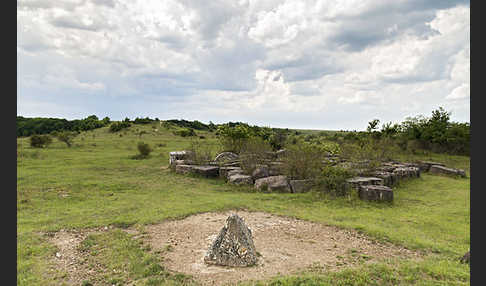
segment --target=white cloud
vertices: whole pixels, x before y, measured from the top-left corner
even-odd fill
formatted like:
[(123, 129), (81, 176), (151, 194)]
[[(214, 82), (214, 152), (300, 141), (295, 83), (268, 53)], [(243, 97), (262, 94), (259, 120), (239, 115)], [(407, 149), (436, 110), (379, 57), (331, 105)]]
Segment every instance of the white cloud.
[(470, 88), (468, 84), (462, 84), (456, 88), (445, 98), (453, 100), (464, 99), (468, 99), (470, 95)]
[(331, 124), (343, 128), (364, 128), (370, 117), (383, 117), (382, 121), (399, 120), (413, 112), (429, 113), (440, 105), (453, 107), (459, 118), (469, 118), (470, 71), (470, 10), (468, 1), (385, 1), (379, 0), (357, 1), (293, 1), (192, 1), (120, 0), (48, 1), (22, 0), (17, 2), (17, 42), (19, 96), (36, 102), (58, 100), (48, 94), (68, 93), (73, 97), (89, 93), (97, 96), (95, 102), (85, 102), (86, 114), (91, 114), (89, 109), (115, 97), (122, 98), (114, 111), (107, 109), (105, 113), (123, 114), (123, 107), (130, 111), (145, 102), (160, 111), (159, 118), (180, 114), (189, 117), (197, 115), (208, 120), (239, 118), (255, 118), (264, 124), (296, 124), (305, 129), (305, 124)]

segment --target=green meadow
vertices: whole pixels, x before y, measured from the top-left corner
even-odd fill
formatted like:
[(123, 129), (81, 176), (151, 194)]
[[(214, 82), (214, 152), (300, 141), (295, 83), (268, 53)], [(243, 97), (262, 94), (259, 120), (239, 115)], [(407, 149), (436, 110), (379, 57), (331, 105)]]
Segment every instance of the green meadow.
[[(186, 275), (169, 271), (163, 267), (163, 253), (153, 253), (129, 234), (118, 229), (133, 226), (143, 229), (145, 225), (204, 212), (238, 209), (267, 212), (357, 230), (373, 238), (423, 252), (425, 258), (419, 262), (397, 259), (359, 266), (336, 272), (329, 272), (313, 269), (289, 276), (280, 276), (267, 280), (250, 282), (260, 285), (470, 285), (469, 265), (460, 263), (459, 258), (470, 248), (470, 178), (453, 178), (425, 173), (418, 179), (403, 182), (394, 189), (394, 203), (384, 204), (360, 201), (354, 192), (351, 197), (334, 198), (315, 192), (299, 194), (282, 194), (260, 193), (249, 187), (232, 186), (219, 179), (210, 179), (179, 175), (168, 171), (169, 151), (186, 150), (194, 139), (172, 135), (171, 131), (158, 125), (135, 125), (116, 133), (110, 133), (107, 127), (80, 133), (71, 148), (56, 139), (46, 148), (31, 148), (28, 138), (17, 138), (17, 285), (63, 285), (67, 274), (53, 268), (51, 263), (57, 248), (48, 242), (44, 233), (66, 230), (113, 226), (112, 230), (99, 235), (91, 235), (81, 244), (91, 255), (86, 263), (103, 265), (108, 269), (116, 268), (124, 270), (116, 273), (95, 272), (83, 285), (197, 285), (197, 281)], [(431, 160), (444, 163), (448, 166), (464, 169), (469, 176), (470, 157), (430, 153), (426, 155), (397, 155), (399, 160)], [(137, 144), (140, 140), (147, 143), (154, 149), (146, 159), (132, 159), (138, 153)], [(217, 150), (219, 143), (212, 132), (195, 131), (206, 138), (197, 140)]]

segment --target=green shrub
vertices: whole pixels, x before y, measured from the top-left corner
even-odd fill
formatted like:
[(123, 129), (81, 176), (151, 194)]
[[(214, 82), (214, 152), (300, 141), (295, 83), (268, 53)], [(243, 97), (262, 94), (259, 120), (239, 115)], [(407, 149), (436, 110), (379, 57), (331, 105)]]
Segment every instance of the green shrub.
[(312, 179), (317, 177), (320, 173), (323, 166), (324, 152), (319, 148), (317, 146), (305, 143), (299, 143), (301, 144), (290, 145), (286, 150), (286, 152), (282, 159), (283, 165), (283, 171), (286, 176), (291, 179)]
[(37, 148), (47, 147), (48, 145), (52, 143), (52, 138), (48, 135), (32, 135), (30, 138), (30, 146)]
[(184, 137), (195, 136), (197, 135), (194, 130), (195, 129), (189, 128), (180, 128), (176, 130), (175, 130), (172, 132), (174, 135)]
[(379, 139), (368, 137), (362, 137), (355, 143), (343, 143), (340, 147), (340, 153), (341, 157), (353, 163), (358, 163), (367, 162), (367, 168), (373, 168), (379, 166), (382, 162), (392, 160), (394, 155), (398, 152), (398, 147), (391, 138), (384, 137)]
[(144, 158), (148, 156), (152, 150), (149, 145), (149, 144), (143, 142), (139, 142), (137, 146), (139, 153), (140, 157)]
[(58, 140), (65, 143), (69, 147), (71, 147), (74, 139), (78, 134), (77, 132), (63, 131), (61, 132), (56, 132), (55, 134)]
[(328, 166), (325, 166), (322, 170), (319, 177), (317, 181), (318, 189), (322, 192), (328, 193), (337, 196), (343, 196), (349, 194), (350, 188), (346, 181), (348, 179), (356, 175), (352, 171), (344, 168)]

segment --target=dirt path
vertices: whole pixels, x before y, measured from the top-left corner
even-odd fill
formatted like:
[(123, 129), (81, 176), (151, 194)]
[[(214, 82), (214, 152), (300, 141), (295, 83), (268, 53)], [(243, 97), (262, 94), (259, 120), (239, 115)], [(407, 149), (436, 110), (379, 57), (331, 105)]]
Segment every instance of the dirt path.
[[(195, 279), (205, 285), (220, 285), (253, 279), (257, 280), (269, 278), (279, 274), (290, 274), (309, 267), (318, 267), (327, 270), (335, 270), (363, 263), (375, 262), (381, 259), (394, 257), (413, 258), (420, 258), (420, 254), (394, 245), (376, 242), (356, 232), (341, 229), (301, 220), (258, 212), (235, 211), (222, 213), (205, 213), (191, 216), (181, 220), (173, 220), (145, 227), (148, 235), (145, 239), (151, 246), (153, 250), (164, 250), (164, 266), (171, 270), (193, 275)], [(242, 217), (247, 225), (252, 231), (255, 248), (260, 255), (258, 264), (254, 267), (240, 268), (234, 268), (206, 265), (203, 261), (204, 254), (224, 224), (226, 219), (231, 213), (235, 213)]]

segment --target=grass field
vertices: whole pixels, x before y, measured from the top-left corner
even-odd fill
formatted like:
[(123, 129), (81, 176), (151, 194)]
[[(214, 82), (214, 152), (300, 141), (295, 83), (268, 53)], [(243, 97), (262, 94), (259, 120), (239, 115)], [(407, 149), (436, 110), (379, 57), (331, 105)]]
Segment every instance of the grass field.
[[(360, 201), (355, 194), (350, 198), (333, 199), (316, 193), (294, 194), (271, 194), (255, 192), (252, 188), (231, 186), (218, 179), (206, 179), (174, 174), (167, 170), (169, 151), (187, 149), (191, 139), (175, 136), (169, 131), (158, 126), (134, 125), (128, 129), (114, 134), (103, 128), (81, 133), (75, 138), (73, 147), (69, 148), (63, 143), (56, 140), (46, 149), (30, 148), (28, 138), (17, 138), (17, 285), (61, 285), (65, 274), (49, 270), (53, 267), (49, 262), (57, 251), (41, 233), (69, 229), (81, 229), (111, 225), (116, 227), (137, 226), (160, 222), (169, 218), (179, 218), (202, 212), (241, 209), (270, 212), (357, 230), (377, 239), (423, 251), (427, 255), (423, 261), (413, 263), (405, 260), (392, 260), (331, 273), (311, 269), (296, 276), (278, 277), (257, 283), (264, 285), (469, 285), (469, 266), (458, 262), (458, 258), (468, 251), (470, 243), (470, 178), (452, 178), (423, 174), (421, 178), (403, 183), (395, 189), (394, 204), (380, 204)], [(139, 285), (174, 285), (198, 283), (185, 275), (169, 272), (162, 267), (163, 253), (158, 255), (150, 252), (126, 233), (114, 229), (101, 235), (90, 236), (82, 245), (92, 254), (87, 263), (102, 264), (109, 268), (124, 269), (121, 273), (97, 273), (95, 285), (123, 285), (133, 280)], [(469, 173), (469, 157), (432, 154), (426, 157), (417, 155), (413, 159), (424, 159), (442, 162), (450, 166), (464, 169)], [(154, 149), (148, 159), (138, 160), (130, 158), (137, 153), (137, 141), (148, 142)], [(198, 135), (207, 137), (200, 140), (217, 148), (217, 141), (211, 133), (197, 131)], [(139, 136), (142, 129), (148, 133)]]

